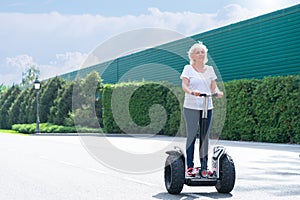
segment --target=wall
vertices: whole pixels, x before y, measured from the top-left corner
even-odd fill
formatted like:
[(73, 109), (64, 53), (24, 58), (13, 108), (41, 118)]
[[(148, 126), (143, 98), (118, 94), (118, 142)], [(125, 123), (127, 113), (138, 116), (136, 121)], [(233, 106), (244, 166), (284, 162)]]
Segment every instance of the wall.
[[(188, 64), (187, 51), (194, 41), (202, 41), (209, 49), (209, 64), (214, 66), (220, 80), (221, 77), (225, 81), (240, 79), (262, 78), (266, 76), (280, 76), (285, 75), (300, 74), (300, 58), (299, 54), (300, 44), (300, 5), (295, 6), (243, 21), (186, 38), (125, 56), (117, 58), (115, 60), (93, 66), (77, 71), (62, 75), (60, 76), (65, 79), (74, 80), (77, 76), (84, 77), (90, 72), (94, 70), (98, 71), (105, 83), (114, 83), (126, 81), (141, 80), (147, 80), (151, 81), (160, 80), (166, 80), (173, 83), (180, 84), (179, 76), (185, 64)], [(170, 72), (170, 67), (174, 70)]]

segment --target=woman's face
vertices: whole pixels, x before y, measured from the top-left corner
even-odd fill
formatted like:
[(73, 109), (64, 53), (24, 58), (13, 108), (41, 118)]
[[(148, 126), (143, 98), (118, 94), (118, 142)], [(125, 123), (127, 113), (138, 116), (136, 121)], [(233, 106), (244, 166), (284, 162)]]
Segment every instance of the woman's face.
[(197, 62), (201, 61), (203, 62), (205, 58), (206, 53), (204, 49), (200, 48), (195, 48), (191, 56), (191, 57), (193, 60), (193, 61)]

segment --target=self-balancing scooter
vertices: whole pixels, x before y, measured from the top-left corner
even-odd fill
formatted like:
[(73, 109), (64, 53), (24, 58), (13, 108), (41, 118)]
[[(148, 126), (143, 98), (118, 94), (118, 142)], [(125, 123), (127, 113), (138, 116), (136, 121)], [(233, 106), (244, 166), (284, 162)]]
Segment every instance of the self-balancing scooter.
[[(213, 154), (211, 159), (212, 163), (212, 172), (204, 177), (199, 173), (194, 176), (187, 176), (185, 172), (185, 157), (183, 151), (178, 147), (174, 147), (174, 150), (167, 151), (168, 156), (165, 163), (164, 174), (165, 185), (168, 192), (172, 194), (178, 194), (182, 191), (184, 184), (191, 186), (215, 186), (216, 190), (220, 193), (229, 193), (233, 190), (235, 182), (235, 168), (234, 163), (230, 156), (227, 153), (225, 147), (221, 146), (215, 146), (213, 149)], [(209, 97), (215, 96), (218, 94), (201, 94), (200, 96), (204, 98), (204, 106), (202, 114), (202, 120), (200, 132), (200, 136), (205, 135), (207, 120), (208, 101)], [(199, 154), (200, 152), (200, 145), (199, 146)]]

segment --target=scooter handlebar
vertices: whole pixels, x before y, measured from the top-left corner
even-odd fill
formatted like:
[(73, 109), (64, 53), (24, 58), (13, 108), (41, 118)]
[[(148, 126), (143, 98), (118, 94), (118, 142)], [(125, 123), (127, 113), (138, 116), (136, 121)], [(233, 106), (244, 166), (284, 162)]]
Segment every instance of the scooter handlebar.
[(202, 93), (198, 96), (203, 97), (214, 97), (218, 96), (218, 93), (212, 93), (210, 94)]

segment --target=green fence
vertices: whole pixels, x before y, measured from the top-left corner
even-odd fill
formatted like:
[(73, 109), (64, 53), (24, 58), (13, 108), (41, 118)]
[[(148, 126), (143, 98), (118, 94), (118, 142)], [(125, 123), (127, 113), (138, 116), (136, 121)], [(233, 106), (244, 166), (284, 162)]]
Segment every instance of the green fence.
[[(178, 73), (181, 73), (184, 65), (188, 63), (187, 52), (192, 43), (199, 40), (205, 43), (209, 50), (209, 64), (213, 65), (219, 76), (224, 81), (239, 79), (258, 78), (260, 79), (266, 76), (276, 76), (300, 74), (300, 58), (299, 54), (300, 44), (300, 4), (292, 7), (281, 10), (247, 20), (202, 33), (186, 38), (158, 46), (102, 63), (76, 71), (62, 75), (63, 79), (73, 80), (78, 76), (83, 78), (90, 72), (95, 70), (98, 72), (105, 83), (113, 83), (137, 80), (138, 81), (144, 80), (153, 81), (167, 81), (180, 84)], [(176, 73), (169, 73), (164, 67), (173, 69)], [(143, 66), (143, 75), (138, 69)], [(130, 72), (130, 76), (126, 77), (127, 72)]]

